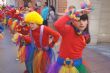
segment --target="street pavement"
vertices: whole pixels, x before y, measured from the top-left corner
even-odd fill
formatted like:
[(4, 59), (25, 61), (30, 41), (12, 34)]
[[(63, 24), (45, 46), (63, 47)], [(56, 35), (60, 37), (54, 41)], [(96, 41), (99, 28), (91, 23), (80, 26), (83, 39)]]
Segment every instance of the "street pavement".
[[(91, 72), (92, 73), (110, 73), (109, 70), (110, 72), (110, 43), (102, 43), (100, 44), (92, 46), (94, 45), (88, 45), (85, 49), (83, 55), (84, 60), (86, 61), (87, 65)], [(5, 30), (4, 34), (5, 36), (3, 40), (0, 40), (0, 73), (23, 73), (25, 69), (25, 68), (24, 64), (19, 63), (19, 61), (16, 61), (16, 57), (17, 49), (18, 49), (16, 45), (13, 43), (12, 44), (11, 38), (12, 34), (11, 36), (9, 30)], [(54, 49), (56, 50), (58, 50), (59, 43), (57, 43)], [(56, 52), (57, 53), (59, 51), (56, 51)]]
[(87, 63), (89, 68), (90, 68), (91, 72), (92, 73), (110, 73), (110, 43), (99, 43), (99, 44), (92, 46), (94, 45), (90, 46), (92, 45), (88, 45), (86, 49), (84, 51), (84, 55), (83, 55), (85, 60), (86, 60)]
[(24, 73), (22, 72), (26, 69), (25, 68), (24, 64), (21, 64), (17, 61), (16, 60), (17, 47), (16, 46), (13, 42), (12, 44), (11, 37), (9, 30), (6, 31), (6, 29), (4, 33), (5, 36), (3, 40), (0, 40), (0, 73)]

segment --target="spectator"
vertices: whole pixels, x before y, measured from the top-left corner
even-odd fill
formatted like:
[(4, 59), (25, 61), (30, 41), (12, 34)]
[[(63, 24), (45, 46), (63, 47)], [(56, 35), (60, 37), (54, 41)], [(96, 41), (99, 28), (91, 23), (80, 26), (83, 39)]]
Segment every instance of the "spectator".
[(47, 19), (49, 12), (48, 3), (46, 1), (43, 5), (43, 8), (41, 12), (41, 17), (42, 15), (44, 22), (43, 20), (43, 25), (49, 26), (48, 25)]
[(55, 17), (55, 8), (51, 5), (49, 9), (48, 22), (51, 28), (53, 25), (52, 24), (54, 23), (56, 15)]

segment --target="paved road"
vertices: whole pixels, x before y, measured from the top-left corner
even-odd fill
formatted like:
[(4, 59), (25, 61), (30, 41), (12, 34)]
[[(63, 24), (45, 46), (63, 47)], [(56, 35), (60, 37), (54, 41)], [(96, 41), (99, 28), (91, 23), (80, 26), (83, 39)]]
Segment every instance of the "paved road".
[[(85, 59), (87, 63), (89, 68), (90, 68), (91, 72), (94, 73), (110, 73), (109, 70), (110, 72), (110, 43), (106, 44), (108, 43), (104, 44), (100, 44), (93, 46), (89, 46), (91, 45), (87, 46), (87, 47), (84, 52), (84, 61)], [(0, 73), (24, 73), (22, 72), (26, 69), (25, 68), (24, 64), (20, 64), (19, 62), (14, 59), (16, 59), (16, 55), (17, 49), (16, 45), (11, 42), (11, 36), (8, 30), (4, 32), (5, 38), (2, 40), (0, 40)], [(56, 50), (58, 46), (56, 46), (55, 48)], [(56, 45), (58, 45), (57, 43)]]
[(23, 73), (23, 72), (25, 69), (24, 65), (19, 63), (19, 62), (14, 59), (16, 59), (16, 55), (17, 49), (16, 45), (12, 43), (10, 39), (11, 39), (11, 34), (10, 36), (9, 31), (8, 31), (4, 33), (5, 37), (3, 40), (0, 40), (0, 73)]
[(90, 45), (89, 44), (88, 48), (93, 49), (101, 54), (106, 56), (110, 58), (110, 43), (98, 43), (98, 44), (93, 46), (92, 44), (92, 46)]
[(84, 57), (89, 66), (88, 66), (90, 69), (92, 73), (110, 73), (110, 46), (109, 48), (110, 44), (110, 43), (100, 43), (100, 44), (92, 46), (89, 45), (89, 47), (88, 45), (84, 52)]

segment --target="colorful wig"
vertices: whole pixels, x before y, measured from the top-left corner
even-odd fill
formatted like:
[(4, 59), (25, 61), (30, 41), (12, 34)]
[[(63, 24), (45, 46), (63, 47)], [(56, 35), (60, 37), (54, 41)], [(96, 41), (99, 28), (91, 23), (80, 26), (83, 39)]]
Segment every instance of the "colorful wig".
[(40, 14), (34, 11), (32, 12), (27, 13), (24, 19), (25, 22), (30, 23), (34, 23), (40, 25), (43, 23), (43, 19)]

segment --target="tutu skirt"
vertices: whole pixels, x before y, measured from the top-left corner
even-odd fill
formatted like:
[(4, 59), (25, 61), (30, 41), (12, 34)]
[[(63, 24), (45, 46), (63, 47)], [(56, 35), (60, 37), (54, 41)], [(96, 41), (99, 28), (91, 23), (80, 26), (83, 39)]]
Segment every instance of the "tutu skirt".
[[(67, 61), (67, 64), (64, 64), (65, 62), (64, 62), (65, 60), (59, 57), (57, 58), (57, 62), (56, 62), (50, 66), (48, 73), (88, 73), (88, 71), (84, 64), (82, 64), (82, 59), (73, 60), (73, 64), (72, 65), (69, 65), (69, 61)], [(68, 64), (68, 65), (67, 65)]]
[(33, 61), (34, 53), (34, 49), (35, 49), (32, 44), (27, 44), (27, 45), (22, 47), (22, 48), (19, 49), (18, 53), (18, 57), (21, 63), (24, 63), (25, 61), (26, 68), (28, 72), (29, 73), (33, 73)]
[(26, 47), (26, 58), (25, 62), (26, 68), (28, 72), (29, 73), (33, 73), (33, 64), (34, 52), (35, 49), (33, 45), (32, 44), (28, 44)]
[(35, 56), (34, 55), (33, 68), (33, 73), (47, 73), (48, 71), (48, 67), (49, 69), (51, 62), (52, 64), (52, 60), (54, 57), (54, 53), (52, 49), (50, 47), (49, 50), (37, 50)]

